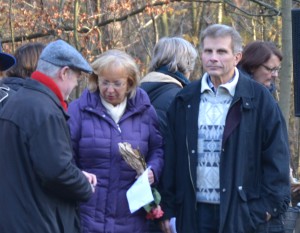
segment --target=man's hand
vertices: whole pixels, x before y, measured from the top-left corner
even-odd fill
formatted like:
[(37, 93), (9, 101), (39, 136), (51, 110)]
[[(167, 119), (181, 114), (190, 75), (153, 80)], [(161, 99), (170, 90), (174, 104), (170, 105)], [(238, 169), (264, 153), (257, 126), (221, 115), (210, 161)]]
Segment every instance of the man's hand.
[(93, 192), (95, 192), (95, 188), (97, 184), (97, 178), (95, 174), (94, 176), (94, 174), (83, 171), (82, 172), (86, 177), (91, 185)]

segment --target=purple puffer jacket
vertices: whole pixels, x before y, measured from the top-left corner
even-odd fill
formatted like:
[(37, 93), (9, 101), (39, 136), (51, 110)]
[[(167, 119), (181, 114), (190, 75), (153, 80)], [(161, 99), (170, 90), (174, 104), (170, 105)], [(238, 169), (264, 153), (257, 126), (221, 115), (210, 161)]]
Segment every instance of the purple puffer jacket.
[(126, 110), (119, 122), (120, 132), (118, 126), (107, 113), (100, 100), (99, 92), (90, 93), (89, 91), (85, 90), (80, 98), (71, 103), (69, 107), (69, 112), (70, 116), (69, 123), (75, 156), (76, 163), (82, 170), (96, 174), (98, 182), (95, 193), (88, 202), (81, 205), (82, 232), (97, 233), (140, 233), (145, 232), (145, 220), (146, 213), (143, 208), (132, 214), (130, 213), (126, 196), (126, 192), (136, 180), (136, 172), (126, 164), (119, 153), (118, 146), (118, 142), (127, 142), (131, 144), (133, 148), (139, 148), (141, 152), (145, 157), (147, 164), (153, 171), (157, 183), (163, 167), (163, 161), (162, 138), (159, 132), (158, 120), (154, 108), (150, 105), (150, 101), (147, 95), (142, 89), (138, 88), (136, 96), (132, 99), (128, 99)]

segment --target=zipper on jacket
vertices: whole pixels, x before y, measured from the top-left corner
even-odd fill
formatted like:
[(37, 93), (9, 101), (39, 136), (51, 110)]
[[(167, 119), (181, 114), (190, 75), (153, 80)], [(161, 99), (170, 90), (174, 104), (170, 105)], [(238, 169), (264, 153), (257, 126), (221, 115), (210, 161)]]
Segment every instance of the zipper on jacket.
[(121, 134), (121, 130), (120, 127), (118, 123), (116, 123), (118, 129)]
[(105, 121), (112, 125), (114, 128), (118, 128), (117, 129), (121, 134), (121, 129), (118, 123), (115, 123), (114, 121), (109, 114), (105, 113), (100, 113), (96, 112), (93, 108), (89, 107), (90, 108), (86, 108), (85, 110), (94, 114), (95, 114)]
[[(191, 171), (190, 156), (188, 143), (187, 136), (186, 139), (186, 145), (188, 153), (188, 157), (189, 173), (193, 189), (194, 190), (194, 194), (196, 194), (196, 191), (194, 183), (192, 177)], [(197, 201), (196, 201), (195, 202), (195, 210), (197, 210)], [(195, 201), (196, 199), (195, 197)]]

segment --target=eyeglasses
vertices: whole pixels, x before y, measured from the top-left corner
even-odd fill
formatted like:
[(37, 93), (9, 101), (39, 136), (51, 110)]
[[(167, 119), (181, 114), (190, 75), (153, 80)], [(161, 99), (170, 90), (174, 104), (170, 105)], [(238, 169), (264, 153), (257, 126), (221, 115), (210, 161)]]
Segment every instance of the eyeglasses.
[(273, 73), (271, 74), (278, 73), (280, 71), (281, 67), (277, 67), (271, 68), (267, 66), (262, 64), (261, 66), (263, 66), (268, 72)]
[(111, 82), (104, 80), (99, 80), (99, 83), (101, 87), (105, 88), (109, 88), (109, 86), (112, 86), (112, 88), (117, 89), (119, 89), (123, 87), (126, 83), (126, 82), (117, 81), (113, 82)]

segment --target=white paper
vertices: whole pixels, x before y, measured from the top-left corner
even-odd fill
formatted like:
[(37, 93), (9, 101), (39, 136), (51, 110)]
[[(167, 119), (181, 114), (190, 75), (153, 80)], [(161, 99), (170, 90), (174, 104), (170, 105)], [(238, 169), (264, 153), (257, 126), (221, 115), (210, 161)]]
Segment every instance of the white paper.
[(136, 211), (145, 205), (148, 204), (154, 200), (148, 178), (148, 167), (145, 171), (136, 181), (129, 189), (126, 194), (129, 206), (130, 212), (132, 213)]

